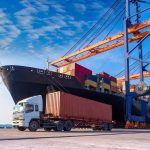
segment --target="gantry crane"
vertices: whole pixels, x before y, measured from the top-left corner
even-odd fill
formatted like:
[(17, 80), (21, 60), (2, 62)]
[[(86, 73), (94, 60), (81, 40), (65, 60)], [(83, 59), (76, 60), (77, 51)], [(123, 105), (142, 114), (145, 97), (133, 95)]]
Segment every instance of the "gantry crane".
[[(141, 94), (136, 93), (134, 92), (130, 92), (129, 88), (130, 86), (130, 80), (141, 78), (140, 79), (142, 82), (144, 77), (150, 77), (150, 72), (144, 72), (143, 67), (143, 63), (145, 63), (150, 64), (150, 62), (143, 60), (142, 51), (142, 43), (146, 38), (150, 36), (150, 20), (148, 20), (142, 23), (139, 21), (140, 15), (140, 13), (150, 9), (150, 8), (144, 10), (140, 12), (138, 11), (139, 7), (138, 3), (140, 2), (150, 4), (150, 3), (145, 0), (126, 0), (126, 6), (124, 24), (125, 24), (125, 28), (124, 32), (119, 33), (111, 37), (108, 37), (101, 41), (97, 42), (98, 43), (88, 45), (70, 54), (64, 56), (54, 61), (50, 62), (48, 62), (48, 65), (51, 65), (56, 67), (59, 68), (67, 65), (90, 57), (107, 51), (111, 50), (120, 46), (124, 45), (125, 57), (125, 77), (119, 78), (118, 77), (118, 81), (125, 81), (126, 89), (126, 93), (125, 97), (126, 103), (126, 121), (128, 122), (133, 121), (140, 122), (144, 122), (145, 120), (146, 109), (145, 106), (145, 102), (141, 101), (141, 116), (136, 116), (131, 113), (132, 104), (132, 100), (137, 97), (147, 95), (145, 94), (150, 94), (150, 88), (145, 93)], [(140, 74), (135, 74), (130, 76), (130, 72), (129, 74), (130, 68), (129, 63), (129, 59), (137, 60), (139, 63)], [(138, 49), (139, 55), (138, 59), (131, 56), (130, 53), (132, 53), (137, 47)], [(137, 44), (133, 49), (129, 50), (129, 43), (133, 42), (137, 40)], [(135, 14), (133, 15), (130, 14), (130, 8), (131, 10), (130, 4), (134, 4), (135, 10)], [(130, 21), (131, 21), (132, 16), (136, 18), (136, 24), (132, 25)], [(139, 89), (141, 90), (141, 86)]]
[[(123, 39), (119, 40), (124, 36), (124, 33), (122, 32), (119, 33), (111, 37), (109, 37), (92, 45), (89, 45), (75, 52), (60, 58), (59, 59), (52, 62), (48, 62), (48, 64), (53, 66), (58, 67), (56, 68), (62, 67), (75, 62), (85, 59), (92, 56), (96, 55), (100, 53), (107, 52), (105, 51), (111, 50), (120, 46), (124, 45), (124, 43)], [(139, 32), (140, 30), (145, 28), (150, 27), (150, 20), (147, 21), (142, 23), (141, 23), (133, 25), (128, 29), (128, 33), (131, 34), (132, 32), (133, 36), (127, 40), (130, 42), (131, 42), (139, 40), (146, 36), (150, 34), (150, 30), (146, 30), (145, 32)], [(140, 75), (138, 74), (134, 74), (130, 76), (130, 80), (139, 79), (140, 77)], [(118, 83), (119, 82), (123, 82), (125, 81), (125, 77), (119, 77), (121, 78), (117, 78)], [(150, 77), (150, 72), (145, 72), (144, 75), (144, 77)], [(113, 42), (115, 43), (112, 43)], [(110, 43), (112, 44), (109, 44)]]

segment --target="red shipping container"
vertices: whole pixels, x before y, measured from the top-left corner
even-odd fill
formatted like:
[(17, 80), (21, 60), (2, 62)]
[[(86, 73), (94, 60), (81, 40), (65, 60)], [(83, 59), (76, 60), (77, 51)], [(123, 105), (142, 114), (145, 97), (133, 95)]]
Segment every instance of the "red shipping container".
[(46, 96), (46, 103), (45, 114), (55, 118), (71, 119), (78, 120), (83, 120), (99, 122), (104, 121), (102, 122), (107, 122), (111, 123), (112, 119), (112, 106), (110, 105), (105, 104), (88, 99), (77, 96), (59, 91), (60, 92), (48, 93)]
[(66, 68), (64, 73), (69, 75), (76, 76), (81, 83), (84, 84), (86, 74), (87, 75), (88, 74), (92, 74), (92, 71), (78, 64), (74, 63), (69, 65), (68, 65), (64, 68)]
[(92, 74), (92, 71), (80, 65), (75, 63), (75, 70), (79, 72), (81, 72), (85, 74)]
[(117, 79), (115, 77), (111, 76), (109, 77), (111, 81), (116, 82), (117, 82)]
[(110, 75), (105, 72), (100, 72), (99, 74), (101, 78), (110, 78)]
[(71, 70), (75, 70), (79, 72), (81, 72), (85, 74), (92, 74), (92, 71), (91, 70), (84, 67), (78, 64), (74, 63), (70, 65), (69, 69)]
[(87, 75), (81, 72), (77, 72), (75, 69), (75, 75), (82, 84), (84, 84), (85, 80), (85, 77)]

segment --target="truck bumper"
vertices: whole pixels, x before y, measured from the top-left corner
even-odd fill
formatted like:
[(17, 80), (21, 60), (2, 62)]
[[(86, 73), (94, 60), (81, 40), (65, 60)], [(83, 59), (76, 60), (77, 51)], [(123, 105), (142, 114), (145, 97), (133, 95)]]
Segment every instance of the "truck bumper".
[(24, 127), (28, 127), (29, 125), (29, 123), (28, 123), (23, 120), (13, 120), (13, 124), (11, 124), (15, 127), (19, 127), (17, 126)]

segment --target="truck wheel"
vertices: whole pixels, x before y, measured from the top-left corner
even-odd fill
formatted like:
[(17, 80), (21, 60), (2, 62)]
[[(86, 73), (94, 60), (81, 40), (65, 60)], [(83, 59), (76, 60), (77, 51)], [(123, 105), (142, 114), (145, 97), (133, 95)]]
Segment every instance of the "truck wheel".
[(112, 124), (108, 124), (108, 131), (111, 131), (112, 129)]
[(93, 131), (101, 130), (100, 129), (100, 128), (96, 126), (96, 127), (91, 128), (93, 129)]
[(103, 130), (106, 131), (108, 131), (108, 124), (104, 124)]
[(39, 124), (38, 121), (34, 120), (30, 122), (29, 125), (29, 130), (33, 132), (34, 132), (39, 128)]
[(71, 130), (73, 126), (73, 125), (72, 121), (65, 121), (64, 126), (64, 131), (71, 131)]
[(18, 125), (17, 129), (20, 131), (25, 131), (26, 129), (26, 127), (19, 127)]
[(59, 121), (57, 122), (56, 123), (56, 128), (55, 126), (54, 131), (63, 131), (64, 126), (64, 122), (63, 121)]
[(44, 128), (45, 131), (51, 131), (52, 128)]

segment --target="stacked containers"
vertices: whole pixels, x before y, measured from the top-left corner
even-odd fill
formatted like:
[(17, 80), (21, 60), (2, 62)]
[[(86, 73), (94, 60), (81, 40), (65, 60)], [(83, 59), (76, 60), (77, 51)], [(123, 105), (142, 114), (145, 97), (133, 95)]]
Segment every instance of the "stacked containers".
[(86, 75), (91, 74), (92, 74), (92, 71), (78, 64), (74, 63), (72, 64), (70, 64), (66, 66), (62, 67), (58, 70), (58, 72), (74, 76), (76, 76), (81, 83), (84, 84), (85, 78)]
[(115, 77), (111, 76), (110, 75), (111, 85), (111, 91), (115, 93), (117, 92), (117, 79)]
[[(130, 92), (134, 92), (135, 88), (135, 85), (131, 84), (130, 85)], [(125, 82), (122, 82), (122, 89), (123, 93), (126, 93), (125, 88)]]
[(85, 86), (88, 86), (93, 88), (97, 88), (97, 76), (95, 75), (86, 75), (85, 80)]
[(122, 83), (121, 82), (117, 82), (117, 93), (122, 93)]
[[(99, 75), (101, 79), (100, 84), (100, 88), (102, 88), (102, 82), (103, 82), (103, 86), (105, 90), (109, 90), (110, 92), (110, 75), (104, 72), (100, 72), (102, 73), (99, 73)], [(104, 81), (102, 81), (102, 80), (103, 80)]]

